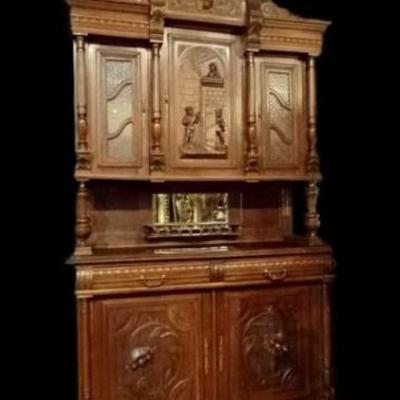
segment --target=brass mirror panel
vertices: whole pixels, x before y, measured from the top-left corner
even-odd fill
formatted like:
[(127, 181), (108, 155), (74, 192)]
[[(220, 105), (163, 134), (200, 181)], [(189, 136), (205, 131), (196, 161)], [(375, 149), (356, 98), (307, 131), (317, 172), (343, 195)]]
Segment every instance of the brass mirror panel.
[(148, 238), (170, 238), (208, 236), (234, 236), (238, 234), (239, 224), (232, 224), (230, 219), (229, 210), (229, 197), (228, 193), (177, 193), (165, 194), (154, 194), (152, 199), (153, 209), (153, 224), (146, 226)]

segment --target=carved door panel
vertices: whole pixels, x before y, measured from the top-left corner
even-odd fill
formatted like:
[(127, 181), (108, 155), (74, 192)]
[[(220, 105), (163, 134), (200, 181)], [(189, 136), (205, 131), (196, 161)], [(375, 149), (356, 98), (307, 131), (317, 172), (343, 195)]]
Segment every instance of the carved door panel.
[(263, 167), (266, 174), (278, 176), (304, 175), (305, 158), (307, 147), (306, 105), (303, 98), (305, 79), (303, 63), (294, 58), (261, 57), (257, 60), (257, 89), (258, 117), (257, 121), (260, 147), (260, 153), (263, 159)]
[(93, 156), (93, 167), (92, 172), (96, 175), (108, 177), (131, 177), (148, 173), (148, 132), (149, 128), (148, 115), (149, 55), (146, 49), (97, 45), (89, 45), (88, 53), (89, 99), (88, 117), (89, 127), (89, 146)]
[(317, 358), (321, 348), (321, 318), (318, 306), (319, 302), (318, 290), (311, 287), (289, 287), (285, 288), (262, 289), (226, 292), (222, 296), (223, 312), (219, 316), (224, 321), (220, 338), (223, 363), (220, 386), (220, 399), (230, 400), (305, 399), (313, 400), (320, 391), (321, 379), (321, 365)]
[(95, 339), (93, 353), (94, 360), (93, 381), (93, 400), (203, 400), (209, 397), (204, 383), (205, 375), (209, 373), (209, 359), (206, 336), (202, 325), (208, 326), (204, 321), (204, 297), (200, 294), (176, 295), (95, 301), (93, 329)]
[(233, 172), (240, 173), (240, 161), (242, 141), (242, 117), (241, 98), (242, 94), (240, 44), (235, 35), (169, 28), (166, 34), (165, 44), (162, 49), (163, 85), (165, 96), (165, 104), (163, 120), (165, 136), (164, 140), (168, 156), (169, 172), (178, 176), (198, 176), (199, 168), (205, 174), (211, 176), (230, 176)]

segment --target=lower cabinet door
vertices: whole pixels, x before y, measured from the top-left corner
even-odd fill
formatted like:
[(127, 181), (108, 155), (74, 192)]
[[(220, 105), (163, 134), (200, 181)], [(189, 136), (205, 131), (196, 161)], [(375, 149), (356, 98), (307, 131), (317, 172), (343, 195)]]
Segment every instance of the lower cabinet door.
[(205, 400), (209, 397), (205, 389), (204, 377), (205, 365), (205, 342), (203, 337), (204, 307), (202, 294), (180, 294), (175, 296), (155, 296), (132, 298), (97, 300), (93, 304), (92, 340), (92, 391), (94, 400)]
[(220, 294), (222, 311), (219, 315), (220, 325), (221, 358), (219, 400), (276, 400), (280, 399), (305, 400), (315, 400), (321, 391), (322, 367), (321, 369), (322, 339), (321, 291), (318, 286), (271, 288), (235, 291), (228, 291)]

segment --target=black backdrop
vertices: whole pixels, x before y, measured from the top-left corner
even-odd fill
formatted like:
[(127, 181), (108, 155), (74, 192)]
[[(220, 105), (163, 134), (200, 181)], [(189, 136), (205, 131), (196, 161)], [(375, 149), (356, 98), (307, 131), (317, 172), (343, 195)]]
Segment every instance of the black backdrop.
[[(380, 66), (379, 56), (383, 49), (377, 45), (371, 26), (375, 11), (362, 2), (341, 2), (333, 0), (276, 0), (280, 4), (303, 16), (332, 20), (333, 24), (327, 32), (323, 55), (318, 62), (318, 123), (319, 145), (324, 181), (321, 186), (320, 209), (322, 224), (321, 235), (333, 245), (338, 263), (338, 278), (334, 293), (334, 347), (337, 394), (337, 400), (358, 400), (365, 396), (383, 399), (387, 385), (378, 381), (384, 373), (382, 382), (386, 382), (386, 363), (379, 364), (376, 360), (381, 353), (391, 353), (390, 343), (381, 342), (381, 336), (375, 334), (383, 327), (387, 327), (384, 313), (375, 300), (378, 295), (379, 279), (375, 280), (377, 266), (383, 264), (383, 255), (375, 256), (372, 251), (381, 239), (376, 223), (377, 213), (376, 190), (385, 186), (374, 167), (379, 156), (372, 154), (379, 151), (372, 139), (381, 130), (373, 117), (377, 112), (375, 85), (371, 70), (379, 71), (385, 81), (385, 72)], [(35, 162), (29, 169), (30, 176), (26, 182), (25, 196), (31, 205), (28, 212), (35, 214), (37, 230), (32, 230), (32, 251), (35, 261), (35, 287), (31, 310), (35, 317), (30, 336), (30, 351), (38, 367), (30, 363), (27, 375), (30, 393), (35, 389), (41, 398), (76, 400), (75, 310), (72, 269), (64, 264), (73, 249), (73, 233), (75, 185), (73, 179), (73, 112), (72, 47), (68, 19), (68, 7), (60, 0), (51, 0), (36, 9), (37, 20), (34, 33), (25, 48), (28, 52), (30, 75), (37, 87), (27, 95), (33, 116), (30, 124), (35, 127)]]

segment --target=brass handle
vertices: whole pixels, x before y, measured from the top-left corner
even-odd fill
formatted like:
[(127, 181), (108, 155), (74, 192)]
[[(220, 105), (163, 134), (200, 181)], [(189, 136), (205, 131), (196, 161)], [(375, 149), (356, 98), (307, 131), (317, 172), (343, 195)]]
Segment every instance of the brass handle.
[(141, 275), (140, 280), (143, 284), (144, 285), (149, 288), (155, 288), (160, 287), (165, 284), (166, 276), (164, 273), (161, 277), (162, 278), (157, 279), (149, 280), (144, 277), (144, 275)]
[(142, 368), (149, 362), (153, 359), (153, 352), (151, 348), (147, 346), (148, 347), (137, 347), (133, 348), (130, 355), (131, 355), (131, 363), (127, 364), (126, 368), (130, 370), (135, 371), (140, 368)]
[(208, 340), (206, 337), (204, 340), (204, 367), (205, 375), (208, 375), (209, 369), (209, 347)]
[(280, 271), (276, 271), (274, 272), (270, 271), (267, 269), (265, 269), (264, 272), (265, 277), (275, 282), (284, 280), (288, 277), (288, 273), (289, 274), (287, 269), (284, 269)]

